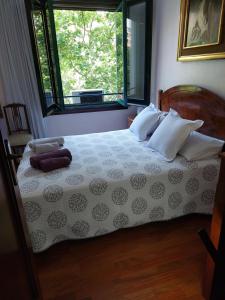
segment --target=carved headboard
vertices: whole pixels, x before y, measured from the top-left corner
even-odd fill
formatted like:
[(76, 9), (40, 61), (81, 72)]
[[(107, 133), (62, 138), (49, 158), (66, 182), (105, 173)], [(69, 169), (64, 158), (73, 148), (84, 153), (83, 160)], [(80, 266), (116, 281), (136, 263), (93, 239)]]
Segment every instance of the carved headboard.
[(204, 122), (203, 126), (199, 130), (199, 132), (214, 137), (225, 140), (225, 102), (222, 98), (210, 91), (206, 89), (197, 86), (187, 85), (173, 87), (165, 91), (159, 91), (159, 108), (163, 111), (169, 111), (170, 107), (174, 109), (184, 118), (192, 120), (199, 119), (203, 120)]

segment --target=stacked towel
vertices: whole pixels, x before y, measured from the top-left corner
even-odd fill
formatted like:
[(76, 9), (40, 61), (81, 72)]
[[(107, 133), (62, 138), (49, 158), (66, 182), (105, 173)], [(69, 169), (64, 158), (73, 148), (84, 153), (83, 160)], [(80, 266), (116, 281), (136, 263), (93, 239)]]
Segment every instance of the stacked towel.
[(38, 139), (34, 140), (29, 143), (29, 146), (32, 150), (33, 146), (33, 145), (40, 144), (53, 143), (55, 142), (59, 144), (59, 145), (63, 145), (64, 143), (64, 138), (62, 137), (54, 137), (50, 138), (46, 138)]
[(64, 142), (64, 138), (62, 137), (55, 137), (53, 138), (49, 138), (37, 139), (32, 141), (28, 144), (32, 151), (36, 152), (37, 153), (45, 153), (50, 152), (56, 150), (58, 150), (60, 146), (63, 146)]
[(39, 166), (40, 164), (40, 169), (45, 172), (48, 172), (56, 169), (63, 168), (69, 166), (69, 165), (71, 161), (69, 158), (70, 157), (63, 156), (65, 157), (60, 157), (47, 159), (41, 160)]
[(72, 161), (72, 157), (71, 152), (67, 149), (61, 149), (63, 150), (59, 150), (53, 151), (49, 153), (41, 154), (33, 156), (30, 157), (30, 163), (33, 168), (39, 169), (45, 172), (60, 168), (67, 167), (70, 163)]
[(32, 151), (36, 152), (34, 153), (38, 153), (40, 154), (49, 152), (57, 150), (60, 148), (60, 145), (56, 142), (52, 143), (48, 143), (40, 144), (36, 144), (32, 145)]

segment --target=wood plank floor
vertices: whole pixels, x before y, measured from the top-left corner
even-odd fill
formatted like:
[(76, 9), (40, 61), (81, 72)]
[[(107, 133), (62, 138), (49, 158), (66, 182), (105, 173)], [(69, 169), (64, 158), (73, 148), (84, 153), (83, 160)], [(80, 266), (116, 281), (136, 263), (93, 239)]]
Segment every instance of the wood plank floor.
[(211, 218), (208, 216), (193, 215), (170, 221), (154, 223), (134, 228), (121, 230), (105, 236), (81, 241), (71, 241), (58, 244), (43, 253), (35, 255), (44, 300), (56, 299), (71, 300), (170, 300), (201, 300), (201, 281), (204, 270), (205, 256), (205, 251), (196, 232), (203, 227), (209, 229)]

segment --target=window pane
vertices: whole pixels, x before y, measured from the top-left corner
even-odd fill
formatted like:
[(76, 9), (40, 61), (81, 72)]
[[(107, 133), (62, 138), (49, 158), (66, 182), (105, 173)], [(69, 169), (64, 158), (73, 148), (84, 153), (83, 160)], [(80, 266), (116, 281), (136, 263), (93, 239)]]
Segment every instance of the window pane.
[(145, 71), (145, 26), (146, 22), (145, 17), (146, 3), (144, 2), (134, 5), (128, 6), (127, 23), (127, 96), (134, 99), (140, 100), (144, 100), (144, 93)]
[(122, 14), (119, 12), (91, 11), (55, 10), (54, 12), (58, 49), (61, 73), (63, 89), (64, 99), (65, 104), (98, 104), (110, 101), (114, 101), (121, 97), (123, 84), (122, 53)]
[(52, 0), (47, 0), (46, 5), (45, 13), (46, 19), (46, 29), (48, 33), (48, 47), (50, 58), (51, 71), (52, 81), (54, 91), (54, 95), (55, 103), (59, 105), (62, 109), (64, 105), (63, 100), (62, 84), (61, 79), (61, 74), (60, 70), (58, 53), (57, 42), (55, 26), (54, 15), (52, 5)]
[(33, 24), (34, 22), (36, 41), (37, 49), (39, 56), (40, 69), (42, 78), (42, 82), (46, 99), (46, 102), (48, 107), (53, 104), (53, 97), (50, 73), (48, 62), (48, 58), (47, 54), (45, 38), (43, 27), (43, 23), (42, 14), (40, 11), (33, 11)]
[(117, 96), (117, 100), (123, 100), (124, 96), (123, 94), (124, 90), (123, 73), (123, 13), (121, 12), (117, 12), (116, 14), (115, 12), (116, 28), (116, 57), (117, 77), (117, 92), (120, 94)]

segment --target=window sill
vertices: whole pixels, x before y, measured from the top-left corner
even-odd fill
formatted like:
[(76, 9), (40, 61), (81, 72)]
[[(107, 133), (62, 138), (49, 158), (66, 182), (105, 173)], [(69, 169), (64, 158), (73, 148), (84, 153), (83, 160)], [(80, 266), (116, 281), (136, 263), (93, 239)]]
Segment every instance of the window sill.
[(127, 109), (128, 107), (128, 106), (120, 104), (121, 103), (104, 103), (106, 104), (98, 105), (86, 105), (78, 106), (70, 105), (66, 105), (64, 110), (62, 111), (52, 112), (47, 116), (56, 115), (72, 114), (81, 113), (85, 113), (96, 112), (105, 111), (118, 110)]

